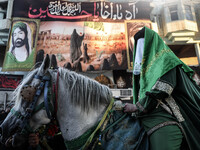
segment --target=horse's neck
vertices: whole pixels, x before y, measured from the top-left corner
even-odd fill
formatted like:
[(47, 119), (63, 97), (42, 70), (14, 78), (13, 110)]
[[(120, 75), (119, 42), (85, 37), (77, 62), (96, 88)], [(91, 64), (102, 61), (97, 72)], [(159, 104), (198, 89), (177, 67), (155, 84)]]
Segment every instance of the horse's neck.
[(103, 108), (99, 111), (91, 110), (88, 114), (86, 113), (81, 112), (81, 109), (78, 107), (74, 107), (72, 106), (74, 105), (65, 103), (64, 105), (59, 99), (58, 108), (59, 108), (58, 111), (57, 116), (59, 124), (64, 140), (65, 140), (69, 141), (78, 137), (85, 133), (85, 132), (96, 124), (103, 114), (103, 112), (104, 108), (102, 107)]
[(64, 140), (68, 140), (69, 141), (76, 138), (80, 136), (84, 133), (90, 128), (94, 126), (99, 121), (105, 110), (106, 105), (101, 105), (99, 106), (99, 110), (92, 109), (87, 113), (80, 110), (82, 109), (78, 106), (74, 106), (70, 100), (70, 98), (69, 91), (66, 90), (67, 88), (65, 84), (64, 85), (64, 80), (60, 79), (59, 78), (58, 99), (58, 106), (57, 117), (59, 124)]

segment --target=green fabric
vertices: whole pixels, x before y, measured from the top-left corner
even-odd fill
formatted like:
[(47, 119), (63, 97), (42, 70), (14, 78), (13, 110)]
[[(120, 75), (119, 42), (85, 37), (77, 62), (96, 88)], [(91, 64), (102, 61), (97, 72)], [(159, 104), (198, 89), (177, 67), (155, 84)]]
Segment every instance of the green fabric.
[(176, 71), (176, 77), (177, 75), (176, 81), (176, 85), (172, 94), (173, 97), (177, 103), (183, 116), (185, 120), (185, 121), (181, 123), (186, 133), (189, 144), (192, 150), (200, 150), (200, 146), (199, 142), (200, 136), (200, 87), (196, 85), (194, 81), (189, 78), (181, 68), (177, 68)]
[(88, 147), (92, 141), (94, 136), (95, 136), (97, 132), (100, 128), (104, 122), (114, 103), (114, 99), (113, 98), (110, 102), (110, 103), (105, 112), (100, 122), (96, 125), (90, 129), (82, 135), (79, 137), (73, 140), (69, 141), (65, 141), (65, 145), (67, 149), (72, 150), (83, 149), (83, 150), (88, 148)]
[(152, 134), (150, 140), (150, 150), (180, 150), (181, 146), (181, 144), (183, 136), (178, 126), (173, 125), (169, 125), (161, 128), (157, 131)]
[(100, 128), (103, 124), (108, 115), (112, 108), (114, 103), (114, 98), (111, 99), (113, 100), (111, 100), (109, 105), (106, 110), (102, 118), (101, 119), (101, 120), (94, 131), (93, 132), (87, 140), (85, 144), (83, 145), (82, 150), (88, 149), (87, 148), (92, 141), (94, 136), (95, 136), (96, 133)]
[[(179, 150), (181, 145), (183, 135), (182, 134), (178, 126), (174, 125), (170, 125), (161, 128), (154, 132), (150, 137), (150, 150)], [(146, 131), (148, 131), (155, 126), (161, 123), (168, 121), (176, 121), (175, 117), (171, 115), (161, 107), (160, 106), (156, 108), (157, 104), (157, 101), (151, 97), (147, 96), (146, 97), (142, 99), (141, 98), (139, 102), (144, 108), (148, 113), (140, 116), (140, 119)], [(164, 83), (169, 83), (170, 80), (170, 84), (173, 88), (175, 85), (175, 83), (171, 75), (172, 74), (174, 73), (174, 69), (170, 70), (172, 71), (167, 72), (164, 76), (160, 78), (160, 80), (166, 82)], [(155, 90), (150, 90), (151, 94), (152, 94), (158, 99), (163, 99), (163, 100), (169, 96), (168, 94), (163, 91)], [(166, 79), (168, 80), (163, 80)]]
[[(133, 95), (134, 103), (138, 103), (137, 106), (139, 110), (139, 117), (146, 131), (158, 124), (167, 121), (177, 121), (176, 117), (170, 114), (166, 111), (160, 106), (156, 107), (158, 103), (156, 99), (162, 100), (165, 104), (165, 100), (168, 96), (172, 96), (176, 103), (179, 107), (182, 115), (185, 120), (181, 124), (186, 134), (186, 138), (188, 142), (189, 146), (191, 150), (195, 150), (200, 149), (199, 141), (200, 137), (200, 89), (194, 82), (191, 78), (193, 71), (178, 58), (175, 55), (168, 47), (158, 35), (157, 33), (145, 27), (145, 38), (143, 58), (140, 75), (133, 75)], [(163, 150), (162, 146), (166, 143), (168, 143), (169, 147), (168, 149), (170, 150), (174, 147), (177, 147), (177, 143), (180, 143), (181, 138), (180, 131), (176, 126), (168, 126), (159, 129), (153, 133), (150, 137), (151, 145), (156, 145), (150, 148), (154, 150), (161, 149)], [(158, 90), (152, 88), (157, 81), (163, 82), (169, 85), (173, 90), (171, 94), (164, 90), (167, 85), (163, 85), (162, 89)], [(147, 96), (145, 92), (150, 92), (153, 97)], [(135, 44), (134, 54), (135, 58), (136, 45)], [(175, 140), (177, 138), (177, 142), (171, 142)], [(165, 135), (169, 135), (165, 139)], [(176, 137), (173, 133), (178, 135)]]
[[(158, 79), (171, 69), (177, 67), (175, 66), (181, 65), (185, 72), (192, 73), (193, 71), (187, 66), (177, 57), (176, 56), (164, 42), (160, 36), (157, 33), (150, 29), (144, 26), (145, 30), (145, 37), (144, 50), (142, 64), (140, 78), (140, 88), (139, 92), (140, 98), (144, 98), (147, 91), (150, 91), (152, 87)], [(133, 77), (133, 99), (135, 104), (138, 100), (137, 95), (136, 91), (137, 93), (135, 82), (137, 81), (134, 81), (135, 77)], [(135, 44), (133, 56), (133, 63), (135, 60), (136, 44)]]
[(15, 30), (17, 28), (25, 29), (26, 32), (27, 28), (27, 25), (25, 23), (21, 22), (17, 22), (16, 25), (15, 23), (12, 29), (12, 33), (11, 31), (12, 34)]
[[(181, 124), (186, 134), (186, 138), (191, 149), (191, 150), (195, 150), (200, 149), (199, 141), (200, 137), (200, 127), (199, 129), (200, 121), (200, 88), (196, 85), (194, 81), (189, 78), (189, 77), (180, 66), (177, 66), (177, 67), (171, 70), (161, 77), (158, 81), (164, 82), (165, 83), (169, 85), (173, 88), (173, 92), (171, 94), (172, 98), (173, 97), (180, 109), (180, 111), (185, 121), (181, 122)], [(151, 128), (160, 123), (167, 121), (176, 121), (175, 117), (171, 115), (161, 107), (156, 108), (157, 104), (157, 101), (151, 97), (147, 96), (146, 97), (142, 99), (141, 98), (139, 102), (144, 108), (148, 113), (146, 114), (142, 114), (141, 115), (142, 111), (140, 111), (140, 118), (144, 127), (146, 131), (150, 130)], [(173, 134), (174, 130), (170, 128), (166, 128), (166, 131), (161, 128), (159, 130), (155, 132), (157, 134), (154, 136), (150, 136), (150, 140), (155, 138), (154, 142), (156, 142), (156, 139), (162, 139), (163, 134)], [(163, 90), (164, 91), (153, 89), (150, 92), (158, 99), (160, 99), (164, 101), (169, 95)], [(171, 137), (166, 137), (166, 141), (164, 142), (170, 142), (175, 137), (173, 136)], [(161, 89), (165, 89), (164, 85)], [(177, 136), (176, 138), (178, 139), (181, 138)], [(178, 130), (175, 132), (178, 134)], [(160, 143), (158, 140), (157, 142)]]
[(24, 61), (23, 62), (17, 61), (17, 60), (14, 55), (10, 52), (7, 52), (5, 58), (3, 66), (3, 71), (8, 71), (6, 70), (10, 71), (21, 70), (28, 71), (26, 70), (30, 71), (34, 65), (35, 63), (35, 50), (34, 48), (28, 58)]
[(68, 150), (75, 150), (79, 149), (85, 144), (87, 140), (94, 131), (96, 129), (97, 125), (95, 126), (90, 129), (85, 133), (81, 136), (77, 138), (70, 141), (66, 141), (64, 142), (67, 149)]

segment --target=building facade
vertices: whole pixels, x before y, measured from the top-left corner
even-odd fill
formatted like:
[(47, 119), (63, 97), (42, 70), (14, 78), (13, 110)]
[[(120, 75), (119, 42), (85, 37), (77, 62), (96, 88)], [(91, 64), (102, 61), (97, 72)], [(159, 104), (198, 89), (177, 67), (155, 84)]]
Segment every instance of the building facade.
[(159, 35), (163, 38), (166, 43), (183, 62), (190, 66), (199, 66), (200, 62), (200, 51), (199, 47), (200, 39), (200, 31), (199, 33), (200, 25), (200, 1), (198, 0), (170, 0), (160, 1), (156, 0), (152, 2), (153, 8), (151, 15), (151, 19), (157, 24), (158, 30)]

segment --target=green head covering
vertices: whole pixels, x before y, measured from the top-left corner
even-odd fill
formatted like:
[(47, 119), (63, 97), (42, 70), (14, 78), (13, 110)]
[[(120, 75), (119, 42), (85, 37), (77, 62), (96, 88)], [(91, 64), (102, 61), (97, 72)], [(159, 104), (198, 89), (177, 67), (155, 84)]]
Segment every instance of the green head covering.
[[(146, 27), (143, 28), (145, 28), (145, 32), (144, 39), (145, 37), (144, 44), (144, 50), (141, 68), (139, 83), (140, 85), (139, 93), (140, 99), (145, 97), (146, 92), (151, 90), (151, 89), (158, 79), (170, 70), (174, 68), (179, 65), (181, 65), (185, 72), (189, 73), (190, 77), (191, 77), (193, 73), (192, 69), (191, 69), (180, 60), (164, 42), (160, 36), (157, 33), (150, 29)], [(136, 91), (137, 85), (134, 74), (133, 76), (133, 104), (134, 102), (135, 104), (138, 99)], [(136, 44), (134, 47), (133, 60), (133, 62), (135, 62)]]
[(22, 30), (25, 31), (27, 34), (27, 25), (25, 23), (21, 22), (18, 22), (14, 24), (12, 30), (12, 34), (14, 32), (16, 28), (24, 29)]

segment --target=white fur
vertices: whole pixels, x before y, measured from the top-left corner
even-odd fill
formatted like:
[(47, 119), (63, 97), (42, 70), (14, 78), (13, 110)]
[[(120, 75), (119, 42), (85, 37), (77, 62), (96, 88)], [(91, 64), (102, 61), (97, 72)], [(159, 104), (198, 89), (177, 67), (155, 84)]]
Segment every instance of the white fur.
[[(68, 70), (67, 69), (59, 68), (60, 77), (59, 79), (58, 102), (58, 110), (57, 115), (61, 130), (63, 136), (65, 140), (71, 140), (80, 136), (95, 124), (100, 119), (103, 114), (103, 112), (109, 103), (112, 96), (111, 92), (107, 86), (102, 85), (95, 81), (84, 76)], [(54, 80), (56, 75), (54, 74)]]
[[(57, 117), (61, 130), (64, 140), (71, 140), (80, 136), (90, 128), (98, 122), (102, 116), (112, 97), (112, 94), (108, 87), (100, 84), (97, 82), (84, 76), (68, 70), (66, 69), (60, 68), (58, 69), (60, 76), (59, 75), (58, 92), (58, 106)], [(43, 74), (47, 72), (41, 69), (41, 67), (33, 71), (27, 76), (21, 84), (16, 90), (15, 93), (17, 98), (16, 100), (15, 107), (17, 110), (20, 109), (21, 103), (21, 99), (20, 92), (23, 86), (27, 83), (29, 83), (34, 86), (37, 86), (39, 83), (38, 79), (33, 79), (34, 74)], [(41, 110), (32, 117), (30, 121), (30, 126), (35, 129), (42, 125), (42, 124), (46, 124), (50, 121), (47, 117), (46, 111)], [(46, 71), (50, 74), (53, 82), (57, 81), (57, 73), (51, 70)], [(44, 101), (43, 96), (40, 96), (39, 101), (38, 99), (37, 105)]]

